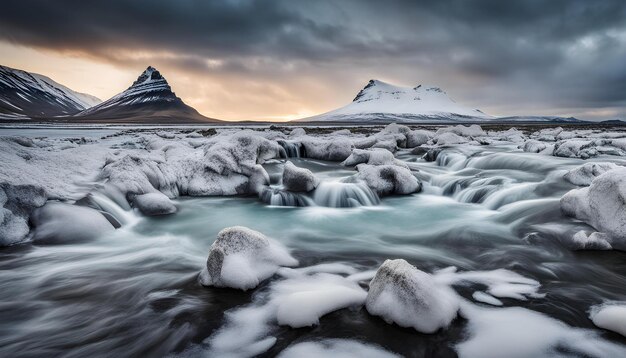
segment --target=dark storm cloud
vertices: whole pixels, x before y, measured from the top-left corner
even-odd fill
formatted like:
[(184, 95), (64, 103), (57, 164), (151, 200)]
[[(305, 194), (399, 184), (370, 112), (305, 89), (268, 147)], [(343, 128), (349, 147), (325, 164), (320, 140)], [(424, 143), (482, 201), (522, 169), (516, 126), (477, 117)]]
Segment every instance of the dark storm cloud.
[(297, 75), (319, 76), (330, 79), (336, 76), (371, 77), (381, 75), (411, 82), (424, 78), (454, 89), (458, 96), (473, 103), (485, 103), (493, 108), (512, 109), (511, 100), (522, 108), (572, 108), (587, 109), (626, 106), (626, 4), (623, 0), (573, 1), (477, 1), (455, 0), (433, 1), (251, 1), (247, 0), (205, 1), (10, 1), (4, 1), (0, 19), (0, 39), (38, 48), (74, 51), (119, 64), (134, 64), (147, 61), (139, 53), (145, 53), (184, 69), (200, 73), (208, 71), (286, 81)]

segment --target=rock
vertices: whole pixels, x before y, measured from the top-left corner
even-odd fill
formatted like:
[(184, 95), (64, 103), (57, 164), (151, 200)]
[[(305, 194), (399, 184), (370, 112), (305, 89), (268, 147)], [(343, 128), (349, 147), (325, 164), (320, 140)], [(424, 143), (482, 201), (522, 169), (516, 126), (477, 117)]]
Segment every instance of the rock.
[(607, 240), (613, 248), (626, 249), (626, 168), (620, 167), (608, 171), (593, 179), (589, 187), (571, 190), (561, 198), (560, 205), (563, 213), (585, 222), (600, 232), (606, 234)]
[(219, 232), (216, 240), (211, 246), (206, 264), (199, 276), (200, 283), (205, 286), (227, 287), (245, 290), (256, 287), (259, 283), (273, 275), (280, 266), (296, 266), (299, 262), (293, 258), (283, 246), (262, 234), (248, 228), (236, 226), (225, 229)]
[(587, 186), (591, 184), (592, 180), (598, 176), (608, 171), (620, 167), (614, 163), (604, 162), (600, 162), (598, 163), (586, 163), (571, 170), (566, 173), (563, 178), (569, 182), (575, 185), (583, 186)]
[(138, 208), (144, 215), (153, 216), (173, 214), (177, 211), (177, 208), (167, 196), (159, 192), (154, 192), (152, 193), (148, 193), (135, 196), (133, 200), (134, 206)]
[(403, 327), (411, 327), (422, 333), (433, 333), (440, 329), (448, 327), (457, 314), (459, 307), (459, 300), (455, 293), (447, 286), (439, 284), (431, 275), (416, 268), (404, 260), (399, 259), (395, 260), (386, 260), (380, 267), (370, 284), (370, 288), (366, 300), (366, 308), (370, 314), (379, 316), (389, 323), (395, 323)]
[(296, 127), (298, 128), (294, 128), (289, 134), (290, 137), (300, 137), (306, 135), (306, 131), (302, 128), (300, 127)]
[(593, 147), (594, 144), (593, 141), (587, 140), (582, 140), (574, 139), (572, 140), (568, 140), (557, 142), (554, 149), (553, 155), (561, 157), (579, 157), (585, 159), (597, 155), (597, 151)]
[(474, 137), (487, 135), (478, 124), (474, 124), (469, 126), (461, 125), (454, 126), (441, 128), (437, 130), (436, 134), (437, 136), (446, 133), (453, 133), (460, 136), (467, 137)]
[(585, 231), (580, 231), (573, 235), (571, 244), (570, 245), (571, 249), (576, 250), (611, 250), (612, 248), (610, 241), (606, 234), (595, 232), (588, 235)]
[(363, 181), (374, 191), (379, 195), (404, 194), (409, 194), (417, 192), (421, 189), (421, 184), (408, 168), (392, 165), (377, 165), (359, 164), (356, 168), (358, 172), (356, 178)]
[(45, 190), (39, 187), (31, 185), (14, 185), (7, 183), (0, 183), (0, 246), (8, 246), (19, 242), (25, 239), (29, 232), (29, 218), (34, 210), (44, 205), (47, 199)]
[(395, 165), (403, 167), (408, 168), (407, 164), (401, 160), (397, 160), (394, 156), (389, 150), (380, 148), (373, 148), (370, 150), (355, 149), (354, 148), (352, 152), (352, 153), (342, 164), (346, 166), (354, 166), (359, 164), (366, 163), (370, 165)]
[(47, 243), (45, 244), (76, 242), (92, 239), (104, 234), (115, 230), (112, 224), (98, 211), (87, 207), (56, 202), (49, 202), (34, 212), (32, 216), (32, 221), (34, 225), (33, 241), (37, 243)]
[(283, 178), (282, 176), (283, 185), (287, 190), (297, 192), (308, 192), (314, 190), (319, 184), (319, 179), (309, 170), (305, 168), (300, 168), (296, 166), (291, 162), (287, 161), (284, 165)]

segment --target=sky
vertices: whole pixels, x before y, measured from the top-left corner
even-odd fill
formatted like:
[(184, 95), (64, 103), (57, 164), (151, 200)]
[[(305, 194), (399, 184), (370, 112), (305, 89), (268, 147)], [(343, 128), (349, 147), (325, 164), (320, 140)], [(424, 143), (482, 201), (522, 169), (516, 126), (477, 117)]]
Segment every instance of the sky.
[(441, 0), (437, 1), (399, 0), (278, 0), (274, 1), (230, 0), (213, 1), (188, 0), (166, 1), (4, 0), (0, 14), (0, 64), (45, 75), (75, 90), (106, 99), (126, 89), (149, 64), (156, 67), (168, 81), (177, 95), (204, 115), (225, 120), (287, 120), (319, 114), (349, 103), (370, 78), (405, 86), (430, 85), (441, 87), (457, 102), (493, 115), (548, 115), (571, 116), (587, 120), (626, 119), (626, 0), (562, 1)]

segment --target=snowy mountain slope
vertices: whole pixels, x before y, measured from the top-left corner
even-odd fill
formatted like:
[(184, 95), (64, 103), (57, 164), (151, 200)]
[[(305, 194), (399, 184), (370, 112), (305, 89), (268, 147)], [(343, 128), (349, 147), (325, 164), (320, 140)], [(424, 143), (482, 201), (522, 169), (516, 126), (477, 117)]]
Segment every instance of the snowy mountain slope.
[(60, 84), (45, 76), (0, 65), (0, 118), (50, 117), (74, 114), (100, 103), (101, 100), (93, 96), (74, 91)]
[(101, 103), (85, 110), (75, 115), (75, 119), (110, 121), (137, 122), (144, 122), (187, 121), (217, 121), (200, 115), (194, 108), (187, 105), (174, 93), (166, 80), (157, 69), (149, 66), (128, 89)]
[(487, 120), (495, 118), (475, 109), (471, 109), (452, 101), (441, 88), (420, 85), (412, 88), (395, 86), (378, 80), (370, 80), (368, 84), (357, 94), (352, 103), (338, 109), (317, 116), (301, 119), (297, 121), (409, 121), (442, 120), (460, 121), (467, 120)]

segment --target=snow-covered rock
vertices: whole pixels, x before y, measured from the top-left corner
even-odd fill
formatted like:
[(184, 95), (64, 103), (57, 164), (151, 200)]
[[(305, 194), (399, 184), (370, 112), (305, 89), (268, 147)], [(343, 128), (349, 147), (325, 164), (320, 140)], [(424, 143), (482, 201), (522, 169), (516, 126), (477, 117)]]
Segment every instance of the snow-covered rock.
[(437, 130), (436, 135), (440, 135), (444, 133), (453, 133), (460, 136), (467, 137), (475, 137), (482, 136), (486, 135), (486, 134), (479, 125), (474, 124), (469, 126), (461, 125), (453, 126), (441, 128)]
[(168, 197), (160, 192), (153, 192), (151, 193), (141, 194), (134, 197), (133, 201), (133, 205), (136, 207), (145, 215), (151, 216), (166, 215), (174, 213), (178, 210), (176, 207)]
[(598, 176), (608, 171), (619, 167), (616, 164), (607, 162), (598, 162), (596, 163), (586, 163), (571, 170), (566, 173), (563, 178), (569, 182), (575, 185), (583, 186), (587, 186), (591, 184), (592, 180)]
[(371, 165), (396, 165), (402, 167), (408, 168), (407, 164), (401, 160), (397, 160), (389, 150), (381, 148), (373, 148), (369, 150), (357, 149), (353, 149), (351, 154), (342, 164), (346, 166), (353, 166), (364, 163)]
[(435, 143), (439, 146), (444, 146), (458, 144), (467, 143), (468, 141), (467, 139), (452, 132), (443, 132), (445, 133), (438, 134), (434, 136), (433, 141)]
[(306, 135), (306, 130), (300, 127), (296, 127), (298, 128), (294, 128), (289, 134), (289, 136), (293, 138), (296, 137), (301, 137), (305, 135)]
[(608, 171), (592, 180), (590, 187), (571, 190), (562, 197), (560, 203), (561, 209), (566, 215), (574, 217), (587, 223), (600, 232), (606, 234), (613, 248), (623, 249), (626, 245), (626, 168), (621, 167)]
[(432, 132), (425, 130), (413, 130), (406, 134), (407, 141), (406, 145), (408, 148), (412, 148), (428, 143), (429, 139), (430, 141), (434, 135)]
[(378, 165), (360, 164), (356, 166), (357, 172), (356, 178), (363, 181), (374, 191), (379, 195), (406, 194), (411, 194), (421, 190), (421, 184), (417, 178), (412, 174), (410, 170), (405, 167), (394, 165)]
[(308, 192), (314, 190), (319, 184), (319, 179), (309, 170), (305, 168), (300, 168), (296, 166), (291, 162), (287, 161), (284, 165), (284, 169), (282, 179), (283, 185), (287, 190), (297, 192)]
[(590, 318), (596, 326), (605, 329), (618, 333), (626, 337), (626, 303), (622, 302), (616, 303), (608, 303), (592, 307), (590, 314)]
[(87, 207), (67, 204), (58, 202), (49, 202), (34, 212), (31, 219), (34, 225), (33, 241), (37, 243), (62, 243), (79, 241), (91, 239), (115, 230), (113, 226), (101, 213), (96, 210)]
[(611, 250), (612, 248), (609, 237), (605, 233), (595, 232), (589, 234), (581, 230), (573, 235), (570, 242), (566, 242), (570, 248), (574, 250)]
[(42, 188), (30, 185), (14, 185), (7, 183), (0, 183), (0, 246), (5, 246), (15, 244), (25, 239), (29, 232), (29, 218), (34, 210), (44, 205), (47, 197), (45, 192)]
[(537, 153), (541, 152), (546, 149), (547, 145), (544, 142), (532, 139), (530, 139), (523, 143), (522, 148), (524, 152)]
[(309, 158), (322, 160), (335, 161), (343, 161), (350, 155), (354, 145), (352, 141), (348, 138), (343, 137), (329, 138), (308, 137), (302, 140), (303, 145)]
[(557, 142), (555, 146), (553, 155), (561, 157), (578, 157), (584, 159), (596, 156), (598, 154), (596, 149), (594, 147), (594, 142), (590, 140), (572, 139), (573, 140), (568, 140)]
[(366, 308), (370, 314), (379, 316), (389, 323), (395, 323), (403, 327), (411, 327), (423, 333), (433, 333), (440, 329), (448, 327), (457, 314), (459, 307), (458, 297), (447, 285), (441, 285), (429, 274), (419, 270), (404, 260), (399, 259), (385, 261), (378, 270), (374, 278), (371, 282), (366, 302)]
[(219, 232), (216, 241), (211, 245), (206, 265), (199, 276), (199, 280), (202, 285), (208, 286), (227, 287), (245, 290), (256, 287), (259, 283), (273, 275), (280, 266), (294, 266), (298, 263), (281, 244), (256, 231), (243, 227), (230, 227)]

